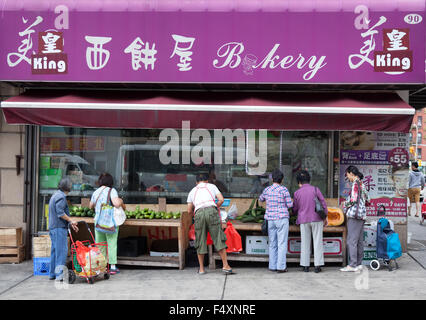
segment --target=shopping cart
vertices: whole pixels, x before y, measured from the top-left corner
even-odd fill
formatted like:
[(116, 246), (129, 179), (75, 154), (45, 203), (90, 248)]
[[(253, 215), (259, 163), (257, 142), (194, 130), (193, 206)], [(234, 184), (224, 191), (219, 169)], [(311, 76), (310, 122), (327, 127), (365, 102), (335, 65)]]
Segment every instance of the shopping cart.
[(424, 201), (421, 206), (421, 214), (420, 225), (422, 225), (426, 217), (426, 198), (422, 201)]
[(375, 271), (380, 270), (381, 264), (387, 267), (390, 272), (394, 270), (391, 264), (392, 260), (395, 265), (395, 269), (399, 269), (396, 259), (402, 255), (402, 250), (398, 234), (394, 230), (393, 223), (392, 225), (391, 221), (385, 218), (385, 208), (382, 204), (378, 210), (378, 216), (384, 216), (377, 221), (376, 248), (376, 253), (377, 259), (371, 260), (370, 265), (371, 269)]
[(108, 247), (107, 242), (96, 243), (92, 233), (85, 221), (79, 221), (77, 224), (78, 228), (78, 232), (74, 231), (71, 226), (67, 227), (71, 242), (71, 248), (72, 270), (69, 270), (68, 275), (68, 279), (70, 284), (74, 283), (77, 277), (84, 278), (89, 284), (93, 284), (95, 278), (103, 274), (104, 279), (108, 280), (110, 277), (108, 261)]

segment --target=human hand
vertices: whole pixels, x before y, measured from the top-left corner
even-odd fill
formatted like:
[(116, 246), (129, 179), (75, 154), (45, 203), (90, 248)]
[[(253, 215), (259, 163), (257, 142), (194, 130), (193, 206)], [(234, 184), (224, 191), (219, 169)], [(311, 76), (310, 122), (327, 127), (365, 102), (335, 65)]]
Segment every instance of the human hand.
[(72, 229), (76, 232), (80, 231), (79, 230), (78, 225), (77, 227), (77, 222), (73, 221), (72, 220), (71, 225)]
[(325, 227), (328, 226), (328, 218), (326, 218), (323, 222), (323, 226)]

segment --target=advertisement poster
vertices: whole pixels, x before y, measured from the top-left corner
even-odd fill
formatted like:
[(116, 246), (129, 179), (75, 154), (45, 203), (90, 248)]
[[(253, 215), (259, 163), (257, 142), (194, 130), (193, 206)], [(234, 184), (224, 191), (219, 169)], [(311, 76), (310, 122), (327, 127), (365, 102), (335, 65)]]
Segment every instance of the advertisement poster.
[(371, 220), (376, 217), (379, 206), (383, 205), (386, 210), (386, 216), (396, 222), (401, 222), (406, 220), (407, 214), (407, 200), (409, 173), (408, 134), (403, 133), (344, 131), (340, 133), (340, 173), (339, 196), (339, 203), (342, 204), (350, 192), (351, 183), (345, 177), (345, 171), (348, 166), (355, 165), (364, 176), (363, 182), (368, 190), (371, 202), (371, 206), (367, 207), (367, 219)]

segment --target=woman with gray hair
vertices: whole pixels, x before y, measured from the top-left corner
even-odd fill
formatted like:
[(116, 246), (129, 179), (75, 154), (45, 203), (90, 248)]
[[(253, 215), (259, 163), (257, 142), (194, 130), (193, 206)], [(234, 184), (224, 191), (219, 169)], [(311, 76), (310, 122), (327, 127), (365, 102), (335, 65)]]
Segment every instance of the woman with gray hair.
[(77, 222), (71, 220), (70, 218), (69, 209), (66, 198), (67, 194), (70, 192), (72, 184), (69, 178), (63, 178), (58, 185), (58, 189), (52, 196), (49, 202), (49, 233), (51, 241), (50, 272), (49, 280), (63, 280), (63, 266), (65, 266), (68, 252), (67, 231), (69, 223), (73, 229), (78, 232)]

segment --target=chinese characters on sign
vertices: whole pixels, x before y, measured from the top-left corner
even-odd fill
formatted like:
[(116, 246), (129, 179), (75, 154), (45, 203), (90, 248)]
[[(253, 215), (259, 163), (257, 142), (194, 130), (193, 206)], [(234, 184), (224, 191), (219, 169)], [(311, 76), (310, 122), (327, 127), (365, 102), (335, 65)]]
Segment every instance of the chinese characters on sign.
[[(367, 29), (366, 32), (361, 33), (361, 37), (366, 39), (364, 42), (359, 54), (353, 54), (348, 56), (348, 64), (351, 69), (357, 69), (366, 62), (373, 66), (375, 72), (384, 72), (388, 74), (401, 74), (405, 72), (411, 72), (413, 69), (413, 58), (412, 51), (409, 50), (409, 28), (399, 29), (400, 28), (387, 29), (382, 29), (383, 39), (383, 51), (375, 51), (376, 43), (375, 36), (380, 32), (376, 29), (387, 21), (387, 17), (381, 16), (376, 24), (369, 28), (370, 19), (367, 6), (362, 5), (356, 6), (355, 13), (360, 14), (356, 17), (354, 25), (357, 30)], [(370, 53), (374, 52), (374, 57), (370, 57)]]
[[(44, 18), (37, 16), (36, 20), (23, 31), (19, 32), (19, 37), (27, 37), (21, 40), (21, 44), (18, 49), (18, 52), (12, 52), (7, 55), (7, 60), (9, 67), (15, 67), (23, 61), (27, 61), (26, 62), (31, 65), (31, 59), (27, 56), (28, 52), (33, 48), (32, 34), (36, 31), (31, 28), (36, 26), (42, 22)], [(28, 20), (23, 17), (22, 18), (23, 24), (27, 24)], [(13, 59), (15, 56), (16, 60)]]
[(32, 74), (63, 74), (67, 72), (67, 55), (63, 51), (64, 41), (63, 37), (62, 32), (58, 32), (54, 30), (48, 30), (44, 32), (39, 32), (39, 39), (38, 54), (33, 54), (31, 58), (32, 62)]
[(103, 137), (60, 137), (58, 138), (42, 137), (40, 142), (40, 146), (41, 152), (58, 152), (81, 151), (105, 151), (105, 142)]
[(345, 170), (350, 165), (354, 165), (363, 173), (364, 177), (363, 181), (368, 191), (373, 206), (367, 207), (367, 216), (372, 217), (377, 215), (377, 208), (381, 205), (385, 206), (387, 216), (397, 218), (405, 218), (407, 214), (407, 201), (409, 170), (408, 165), (408, 139), (406, 133), (344, 131), (340, 133), (340, 171), (339, 202), (342, 203), (350, 192), (351, 183), (345, 179)]
[(157, 50), (155, 50), (155, 42), (150, 49), (149, 42), (146, 42), (144, 48), (144, 42), (138, 37), (123, 51), (126, 53), (131, 53), (132, 69), (136, 71), (142, 67), (141, 64), (142, 62), (144, 64), (145, 70), (148, 70), (148, 66), (151, 66), (151, 70), (154, 70), (155, 62), (157, 60), (155, 57)]
[(175, 44), (174, 50), (170, 58), (173, 58), (174, 55), (178, 55), (180, 58), (180, 63), (177, 64), (178, 68), (179, 66), (179, 71), (188, 71), (192, 69), (192, 66), (190, 66), (190, 61), (192, 61), (191, 55), (194, 53), (191, 50), (195, 40), (195, 38), (187, 37), (182, 36), (173, 34), (172, 36), (176, 43)]

